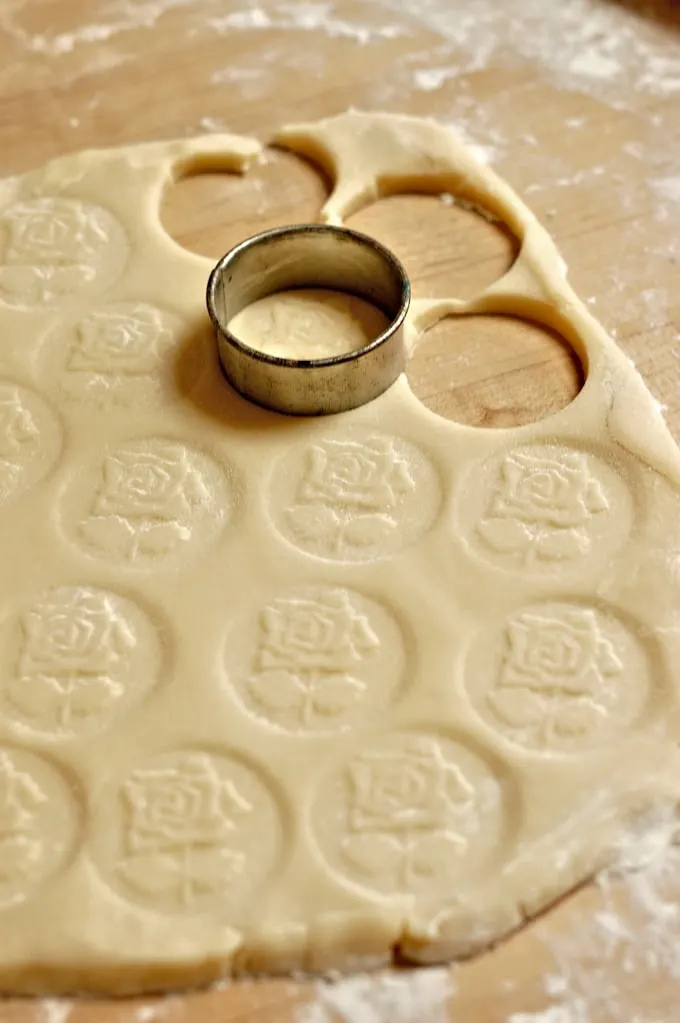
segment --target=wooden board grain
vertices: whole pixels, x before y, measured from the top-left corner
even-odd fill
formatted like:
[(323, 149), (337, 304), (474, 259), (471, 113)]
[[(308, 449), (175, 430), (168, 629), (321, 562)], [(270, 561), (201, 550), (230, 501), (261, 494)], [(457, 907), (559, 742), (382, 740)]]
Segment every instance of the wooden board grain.
[[(547, 11), (527, 17), (526, 31), (537, 43), (525, 45), (515, 23), (522, 5), (498, 0), (479, 3), (479, 29), (463, 0), (427, 3), (246, 4), (227, 0), (3, 0), (0, 10), (0, 147), (4, 174), (23, 171), (65, 151), (228, 129), (265, 138), (281, 123), (318, 118), (355, 106), (438, 116), (465, 129), (552, 231), (568, 263), (571, 281), (638, 366), (662, 404), (676, 437), (680, 438), (678, 259), (673, 184), (680, 133), (680, 93), (671, 88), (662, 60), (671, 61), (678, 39), (673, 5), (593, 0), (577, 5), (586, 27)], [(611, 894), (591, 886), (574, 895), (493, 952), (453, 971), (450, 1018), (458, 1023), (526, 1023), (545, 1006), (566, 1005), (564, 1016), (535, 1017), (538, 1023), (615, 1023), (619, 1020), (680, 1020), (674, 972), (640, 947), (633, 969), (597, 940), (603, 912), (611, 913)], [(534, 326), (494, 317), (442, 323), (431, 331), (412, 358), (408, 373), (413, 391), (437, 413), (489, 429), (539, 419), (567, 403), (578, 390), (583, 372), (562, 340)], [(257, 229), (315, 218), (329, 186), (315, 169), (288, 154), (271, 151), (268, 162), (245, 176), (207, 175), (182, 182), (166, 194), (162, 215), (167, 229), (186, 246), (215, 257)], [(434, 197), (397, 196), (356, 213), (349, 224), (382, 239), (404, 259), (417, 295), (470, 294), (501, 274), (514, 257), (514, 242), (502, 228)], [(121, 1003), (89, 1002), (70, 1007), (68, 1023), (119, 1023), (166, 1018), (176, 1023), (307, 1023), (301, 1007), (316, 998), (314, 984), (271, 981), (235, 982), (222, 990)], [(34, 1023), (61, 1018), (28, 1001), (0, 1002), (1, 1023)], [(630, 926), (629, 952), (646, 939), (632, 909), (617, 905), (617, 918)], [(567, 980), (566, 947), (585, 949)], [(316, 1013), (308, 1023), (333, 1019)]]

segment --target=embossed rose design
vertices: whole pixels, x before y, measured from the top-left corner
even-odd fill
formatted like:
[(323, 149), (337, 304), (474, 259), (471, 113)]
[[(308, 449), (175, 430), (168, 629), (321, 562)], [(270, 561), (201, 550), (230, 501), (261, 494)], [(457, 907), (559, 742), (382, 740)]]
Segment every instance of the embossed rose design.
[(529, 728), (537, 730), (549, 744), (554, 737), (575, 738), (584, 736), (598, 728), (608, 717), (607, 680), (623, 672), (623, 664), (612, 642), (604, 636), (595, 611), (574, 609), (559, 615), (544, 616), (527, 612), (516, 615), (509, 622), (506, 634), (506, 650), (497, 684), (489, 695), (490, 706), (498, 717), (512, 728)]
[(599, 482), (591, 476), (583, 456), (578, 453), (566, 453), (558, 460), (518, 452), (508, 457), (503, 464), (503, 489), (496, 495), (492, 512), (499, 516), (513, 516), (528, 522), (546, 522), (563, 527), (581, 526), (592, 514), (607, 507), (607, 502)]
[(139, 304), (128, 311), (101, 311), (92, 313), (78, 324), (77, 341), (71, 352), (66, 369), (108, 375), (120, 373), (137, 375), (153, 372), (158, 366), (159, 347), (171, 337), (171, 331), (164, 326), (160, 311), (149, 306)]
[[(228, 503), (223, 474), (209, 459), (174, 442), (156, 439), (150, 439), (131, 443), (110, 453), (103, 462), (100, 476), (85, 515), (79, 519), (77, 529), (82, 539), (99, 555), (132, 563), (148, 563), (177, 553), (190, 541), (213, 535), (225, 516)], [(196, 536), (198, 523), (202, 526), (201, 537)], [(216, 503), (218, 493), (222, 503)]]
[(570, 559), (586, 552), (592, 541), (588, 531), (592, 518), (610, 508), (601, 482), (591, 473), (585, 454), (573, 452), (560, 452), (559, 457), (516, 451), (506, 457), (500, 469), (499, 487), (493, 495), (487, 516), (478, 524), (479, 533), (493, 549), (504, 552), (515, 552), (523, 554), (525, 562), (540, 559), (549, 561)]
[(315, 671), (342, 672), (351, 668), (361, 661), (365, 655), (378, 646), (378, 640), (364, 616), (356, 612), (346, 591), (336, 590), (325, 593), (317, 599), (280, 598), (265, 608), (261, 615), (263, 639), (258, 651), (257, 659), (260, 670), (281, 669), (292, 671)]
[(4, 219), (9, 227), (9, 240), (6, 250), (5, 259), (8, 264), (36, 265), (45, 264), (64, 266), (86, 262), (99, 253), (108, 241), (107, 234), (97, 220), (80, 202), (63, 199), (41, 199), (19, 205), (8, 211)]
[(474, 810), (475, 794), (473, 787), (459, 768), (445, 759), (437, 742), (424, 742), (403, 751), (366, 754), (353, 760), (349, 767), (349, 833), (342, 843), (343, 854), (352, 867), (369, 878), (380, 877), (382, 886), (389, 877), (390, 887), (407, 892), (449, 874), (452, 866), (468, 844), (466, 833)]
[(30, 828), (34, 815), (35, 808), (45, 801), (45, 796), (35, 781), (27, 774), (16, 769), (7, 754), (2, 753), (0, 757), (0, 841), (13, 836)]
[(596, 695), (606, 676), (620, 672), (623, 666), (610, 641), (602, 635), (595, 613), (590, 610), (572, 610), (559, 618), (547, 617), (526, 613), (515, 616), (508, 625), (508, 650), (501, 673), (501, 684), (507, 686), (523, 686), (531, 689), (563, 692), (569, 694), (585, 694)]
[(18, 394), (14, 393), (0, 395), (0, 460), (12, 461), (25, 443), (32, 441), (39, 435), (38, 429), (30, 412), (25, 408)]
[(471, 803), (472, 790), (460, 771), (443, 760), (438, 746), (431, 744), (401, 754), (381, 753), (367, 754), (354, 760), (350, 768), (353, 796), (351, 814), (352, 825), (355, 830), (386, 830), (391, 831), (444, 827), (454, 805)]
[(318, 544), (331, 556), (340, 556), (356, 550), (361, 558), (391, 542), (398, 530), (400, 519), (399, 508), (406, 499), (414, 494), (416, 486), (410, 467), (393, 438), (372, 437), (363, 442), (349, 441), (330, 441), (308, 448), (305, 470), (298, 485), (295, 504), (287, 512), (290, 527), (305, 543)]
[(106, 597), (75, 589), (60, 593), (31, 609), (22, 619), (23, 642), (19, 659), (19, 674), (24, 677), (39, 675), (97, 675), (112, 672), (135, 644), (134, 633)]
[(366, 682), (347, 673), (358, 668), (380, 645), (365, 615), (357, 611), (347, 591), (328, 589), (315, 596), (290, 596), (277, 598), (261, 612), (258, 642), (253, 660), (254, 673), (249, 682), (250, 695), (275, 722), (283, 718), (290, 725), (310, 727), (329, 719), (337, 722), (363, 695), (367, 689)]
[(125, 518), (146, 518), (180, 522), (190, 510), (191, 499), (202, 496), (203, 490), (188, 460), (185, 449), (168, 447), (162, 451), (124, 450), (108, 457), (103, 467), (103, 485), (97, 496), (94, 511), (96, 515), (115, 515)]
[(36, 811), (47, 798), (37, 783), (27, 774), (16, 769), (7, 754), (0, 754), (0, 882), (15, 883), (30, 873), (39, 859), (42, 844), (36, 833)]
[[(294, 355), (308, 359), (327, 357), (362, 347), (380, 332), (379, 312), (370, 322), (357, 313), (353, 304), (347, 302), (347, 296), (335, 295), (330, 292), (318, 297), (314, 292), (292, 291), (277, 294), (275, 303), (266, 303), (248, 309), (248, 327), (253, 336), (263, 339), (263, 350), (272, 355), (287, 357)], [(238, 335), (238, 326), (236, 322), (231, 329)]]
[(130, 659), (138, 643), (138, 636), (109, 595), (82, 588), (64, 588), (52, 592), (23, 615), (19, 623), (19, 647), (15, 672), (5, 682), (5, 694), (11, 706), (33, 725), (56, 734), (76, 730), (98, 719), (107, 708), (125, 693), (129, 680)]
[(175, 850), (194, 845), (219, 845), (227, 840), (234, 826), (234, 818), (251, 811), (251, 807), (230, 782), (222, 779), (207, 757), (200, 755), (188, 755), (176, 767), (135, 771), (124, 786), (124, 797), (130, 811), (128, 842), (131, 851), (152, 850)]
[(388, 439), (375, 438), (365, 443), (328, 441), (321, 445), (313, 445), (309, 452), (308, 470), (301, 483), (300, 496), (303, 501), (325, 503), (343, 508), (383, 512), (396, 508), (402, 495), (413, 490), (414, 482), (406, 466)]
[(209, 757), (203, 754), (189, 754), (179, 759), (176, 766), (134, 771), (123, 787), (122, 794), (127, 813), (126, 843), (129, 856), (120, 863), (119, 871), (133, 888), (147, 895), (162, 896), (182, 908), (189, 908), (200, 895), (225, 892), (238, 878), (247, 864), (242, 850), (230, 847), (237, 820), (252, 813), (253, 807), (238, 791), (232, 782), (222, 778)]
[(0, 295), (12, 304), (27, 305), (51, 303), (88, 288), (101, 276), (112, 278), (121, 267), (128, 246), (123, 230), (106, 210), (74, 199), (43, 197), (18, 204), (0, 214), (0, 246), (4, 263), (0, 268)]

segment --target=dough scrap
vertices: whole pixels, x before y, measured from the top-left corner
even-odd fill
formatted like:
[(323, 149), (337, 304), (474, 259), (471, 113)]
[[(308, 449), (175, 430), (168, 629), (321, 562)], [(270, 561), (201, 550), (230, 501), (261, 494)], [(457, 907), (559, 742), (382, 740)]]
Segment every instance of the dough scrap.
[(322, 217), (334, 223), (378, 196), (402, 190), (457, 194), (504, 220), (522, 247), (510, 271), (472, 300), (414, 301), (409, 340), (445, 315), (521, 314), (562, 333), (587, 368), (586, 384), (569, 408), (529, 426), (487, 432), (440, 419), (414, 399), (405, 377), (370, 405), (336, 417), (297, 421), (252, 406), (231, 392), (221, 374), (202, 299), (210, 261), (181, 249), (163, 230), (158, 213), (162, 189), (179, 173), (200, 166), (247, 172), (262, 150), (253, 139), (219, 136), (70, 155), (0, 185), (0, 526), (3, 543), (0, 610), (0, 989), (14, 992), (135, 991), (206, 982), (229, 972), (349, 969), (389, 962), (395, 951), (414, 962), (439, 962), (485, 949), (598, 869), (634, 814), (660, 799), (676, 801), (680, 790), (679, 717), (680, 454), (639, 375), (571, 290), (551, 238), (510, 188), (435, 121), (357, 113), (281, 130), (276, 141), (324, 166), (336, 182)]

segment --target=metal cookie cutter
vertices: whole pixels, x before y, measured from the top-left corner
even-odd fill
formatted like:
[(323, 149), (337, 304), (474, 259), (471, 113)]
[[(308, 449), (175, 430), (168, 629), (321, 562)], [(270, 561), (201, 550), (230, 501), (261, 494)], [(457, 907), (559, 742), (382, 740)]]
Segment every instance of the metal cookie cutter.
[[(410, 302), (410, 285), (404, 269), (390, 251), (370, 237), (346, 228), (327, 225), (299, 225), (261, 232), (236, 246), (217, 263), (209, 278), (207, 293), (208, 310), (216, 331), (222, 366), (228, 380), (239, 393), (260, 405), (291, 415), (320, 415), (346, 411), (370, 401), (387, 389), (401, 373), (405, 364), (404, 322)], [(363, 298), (380, 308), (390, 320), (388, 327), (377, 337), (356, 350), (326, 358), (292, 359), (267, 354), (243, 343), (230, 332), (228, 325), (236, 314), (259, 299), (280, 291), (303, 288), (321, 288), (344, 292)]]

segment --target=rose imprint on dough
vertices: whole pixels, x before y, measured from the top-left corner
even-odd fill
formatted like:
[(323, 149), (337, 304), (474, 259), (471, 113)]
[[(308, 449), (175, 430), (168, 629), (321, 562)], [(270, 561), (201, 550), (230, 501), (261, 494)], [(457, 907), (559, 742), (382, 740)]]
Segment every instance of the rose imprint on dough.
[(38, 307), (61, 304), (71, 298), (101, 290), (111, 284), (122, 272), (127, 260), (129, 246), (125, 230), (105, 208), (77, 200), (58, 197), (33, 199), (11, 207), (0, 214), (0, 299), (11, 306)]
[(466, 671), (468, 695), (487, 721), (513, 741), (541, 752), (574, 752), (597, 746), (634, 721), (647, 699), (651, 681), (648, 659), (640, 642), (611, 612), (584, 606), (564, 604), (536, 605), (512, 614), (494, 637), (485, 632), (473, 649)]
[(526, 564), (536, 560), (568, 560), (586, 552), (592, 543), (587, 527), (594, 516), (610, 509), (610, 505), (598, 480), (589, 472), (585, 457), (582, 453), (570, 452), (557, 459), (518, 452), (507, 456), (501, 467), (501, 484), (492, 499), (488, 516), (479, 523), (479, 532), (488, 545), (495, 550), (522, 552)]
[(45, 593), (18, 619), (11, 656), (13, 665), (6, 673), (3, 687), (6, 714), (55, 739), (85, 733), (104, 726), (156, 683), (161, 660), (161, 648), (157, 631), (145, 614), (129, 600), (89, 587), (65, 587)]
[(224, 471), (206, 456), (175, 442), (158, 439), (148, 439), (129, 443), (111, 452), (103, 461), (92, 487), (82, 489), (77, 498), (86, 505), (77, 511), (76, 535), (83, 546), (94, 555), (134, 567), (147, 568), (158, 563), (183, 557), (215, 539), (228, 515), (230, 503)]
[(244, 342), (268, 354), (286, 358), (324, 359), (360, 349), (380, 335), (387, 325), (387, 319), (382, 311), (360, 298), (321, 289), (303, 289), (268, 296), (257, 301), (235, 316), (229, 329)]
[(314, 813), (316, 839), (333, 870), (358, 884), (385, 895), (408, 894), (422, 895), (476, 868), (497, 845), (504, 825), (500, 782), (477, 754), (452, 741), (424, 735), (396, 734), (352, 758), (332, 781), (323, 786)]
[(405, 661), (404, 644), (399, 626), (385, 608), (355, 592), (338, 587), (310, 586), (285, 591), (269, 602), (249, 623), (234, 630), (227, 643), (226, 652), (227, 673), (238, 699), (248, 711), (268, 724), (300, 734), (342, 730), (360, 724), (390, 698), (402, 679)]
[(56, 381), (59, 391), (66, 399), (106, 409), (157, 405), (172, 391), (176, 369), (173, 352), (181, 335), (181, 323), (179, 318), (164, 310), (143, 302), (126, 302), (97, 307), (69, 325), (49, 334), (39, 351), (38, 368), (46, 382)]
[(288, 540), (300, 549), (323, 558), (341, 561), (363, 561), (388, 556), (414, 541), (431, 526), (439, 509), (441, 496), (437, 475), (423, 454), (411, 444), (398, 438), (374, 435), (363, 439), (326, 440), (308, 446), (302, 455), (288, 456), (275, 471), (272, 486), (277, 525)]
[(461, 487), (469, 507), (465, 509), (460, 501), (460, 516), (465, 522), (465, 533), (485, 556), (517, 570), (555, 572), (594, 554), (599, 555), (604, 544), (608, 549), (623, 542), (632, 520), (632, 504), (629, 490), (617, 472), (590, 453), (552, 445), (517, 448), (468, 475), (469, 487)]
[(56, 415), (39, 395), (28, 389), (6, 380), (0, 380), (0, 504), (10, 500), (41, 480), (49, 473), (61, 452), (62, 442), (62, 429)]
[(45, 881), (60, 870), (74, 846), (79, 828), (79, 811), (69, 784), (52, 764), (45, 759), (25, 750), (2, 748), (0, 752), (0, 909), (25, 901)]
[(269, 876), (282, 847), (280, 814), (268, 789), (254, 770), (234, 760), (195, 749), (163, 754), (134, 770), (118, 786), (115, 794), (116, 834), (98, 829), (105, 870), (130, 898), (149, 902), (156, 908), (175, 913), (237, 906), (252, 898)]

